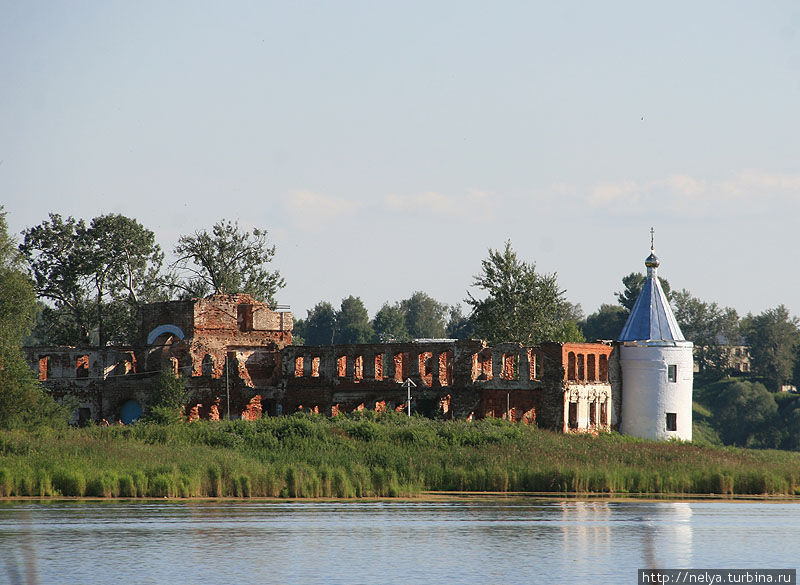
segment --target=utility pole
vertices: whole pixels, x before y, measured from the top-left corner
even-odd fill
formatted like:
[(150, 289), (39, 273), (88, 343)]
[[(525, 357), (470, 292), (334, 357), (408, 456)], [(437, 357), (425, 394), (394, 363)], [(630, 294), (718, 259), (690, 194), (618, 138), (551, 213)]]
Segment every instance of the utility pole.
[(411, 386), (416, 387), (417, 385), (408, 377), (402, 385), (407, 388), (407, 409), (408, 417), (412, 416), (411, 415), (411, 399), (412, 401), (411, 392)]
[(226, 352), (226, 361), (225, 359), (226, 367), (226, 419), (230, 421), (230, 397), (229, 374), (229, 369), (230, 353)]

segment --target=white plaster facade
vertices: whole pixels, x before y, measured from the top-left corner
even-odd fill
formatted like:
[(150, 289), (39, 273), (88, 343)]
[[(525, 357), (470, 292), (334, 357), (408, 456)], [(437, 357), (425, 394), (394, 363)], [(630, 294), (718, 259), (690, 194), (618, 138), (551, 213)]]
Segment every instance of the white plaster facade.
[(674, 439), (692, 441), (693, 342), (685, 340), (657, 277), (658, 259), (652, 251), (646, 260), (647, 278), (618, 340), (621, 390), (620, 432), (646, 439), (663, 440)]
[[(693, 374), (692, 343), (683, 341), (668, 345), (626, 343), (620, 347), (620, 359), (623, 376), (623, 405), (620, 431), (625, 434), (647, 439), (661, 440), (674, 439), (692, 441), (692, 398)], [(670, 375), (670, 366), (674, 366), (674, 376)]]

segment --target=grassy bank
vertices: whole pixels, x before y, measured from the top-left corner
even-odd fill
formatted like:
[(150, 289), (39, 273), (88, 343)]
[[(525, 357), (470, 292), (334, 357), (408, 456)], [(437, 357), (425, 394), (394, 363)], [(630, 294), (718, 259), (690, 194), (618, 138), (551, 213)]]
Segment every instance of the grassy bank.
[(566, 436), (499, 420), (446, 422), (389, 414), (377, 418), (370, 412), (363, 416), (327, 418), (313, 415), (267, 418), (254, 422), (237, 421), (163, 425), (143, 423), (122, 427), (0, 432), (0, 496), (200, 497), (205, 496), (260, 497), (361, 497), (414, 495), (422, 491), (463, 491), (642, 494), (800, 494), (800, 452), (760, 451), (676, 443), (650, 443), (614, 434), (597, 436)]

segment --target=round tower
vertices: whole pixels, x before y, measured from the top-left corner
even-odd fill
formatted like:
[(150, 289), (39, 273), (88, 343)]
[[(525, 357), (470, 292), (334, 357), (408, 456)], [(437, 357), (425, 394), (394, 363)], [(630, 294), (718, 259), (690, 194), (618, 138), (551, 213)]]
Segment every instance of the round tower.
[(685, 340), (671, 309), (657, 276), (659, 262), (651, 244), (651, 255), (646, 259), (647, 277), (618, 341), (622, 382), (622, 397), (620, 431), (625, 434), (647, 439), (663, 440), (672, 438), (692, 441), (693, 343)]

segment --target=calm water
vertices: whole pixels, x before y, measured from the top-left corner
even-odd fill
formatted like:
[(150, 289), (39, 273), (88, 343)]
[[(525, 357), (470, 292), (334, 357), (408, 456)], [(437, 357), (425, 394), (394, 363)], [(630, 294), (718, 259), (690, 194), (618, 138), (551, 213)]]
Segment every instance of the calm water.
[(796, 568), (800, 563), (800, 504), (770, 503), (670, 503), (515, 499), (490, 500), (478, 498), (444, 502), (297, 503), (291, 502), (0, 502), (0, 583), (85, 584), (129, 583), (146, 584), (213, 583), (391, 584), (636, 583), (636, 568)]

